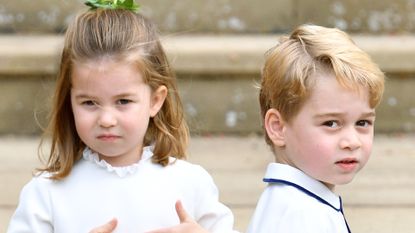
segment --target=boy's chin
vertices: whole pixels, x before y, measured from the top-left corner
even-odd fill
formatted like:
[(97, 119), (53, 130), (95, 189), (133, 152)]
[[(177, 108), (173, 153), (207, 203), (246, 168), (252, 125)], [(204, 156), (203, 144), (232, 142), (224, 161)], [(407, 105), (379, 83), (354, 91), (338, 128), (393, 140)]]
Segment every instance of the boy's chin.
[(352, 182), (354, 178), (353, 176), (352, 178), (348, 179), (340, 180), (333, 182), (324, 182), (322, 181), (323, 184), (331, 190), (335, 190), (333, 189), (337, 186), (340, 186), (348, 184)]

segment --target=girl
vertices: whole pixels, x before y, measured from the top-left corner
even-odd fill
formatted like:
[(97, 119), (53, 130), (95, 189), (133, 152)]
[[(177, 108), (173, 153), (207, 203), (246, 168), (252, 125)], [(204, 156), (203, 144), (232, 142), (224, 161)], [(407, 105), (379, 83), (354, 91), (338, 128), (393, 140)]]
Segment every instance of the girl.
[[(116, 3), (124, 1), (113, 1), (111, 8), (97, 6), (93, 9), (79, 15), (67, 30), (48, 131), (51, 137), (50, 153), (46, 165), (22, 190), (19, 203), (8, 228), (8, 233), (22, 232), (41, 233), (56, 232), (63, 233), (86, 232), (116, 217), (117, 226), (114, 232), (142, 232), (175, 225), (180, 223), (174, 208), (176, 200), (180, 200), (192, 219), (211, 232), (232, 232), (233, 216), (229, 209), (218, 201), (218, 191), (209, 174), (202, 168), (184, 161), (188, 131), (176, 85), (176, 81), (160, 42), (155, 26), (142, 16), (123, 6), (117, 8)], [(46, 140), (46, 133), (41, 142)]]

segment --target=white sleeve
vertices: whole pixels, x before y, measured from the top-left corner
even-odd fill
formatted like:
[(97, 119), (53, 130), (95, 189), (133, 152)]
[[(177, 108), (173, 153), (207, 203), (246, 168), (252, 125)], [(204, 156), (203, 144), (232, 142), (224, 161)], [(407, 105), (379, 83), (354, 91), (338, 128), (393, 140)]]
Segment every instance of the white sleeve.
[(200, 176), (198, 178), (197, 191), (198, 195), (197, 206), (195, 213), (196, 220), (201, 226), (207, 230), (212, 233), (223, 233), (238, 232), (233, 230), (234, 220), (233, 214), (230, 209), (219, 201), (219, 195), (218, 190), (212, 178), (207, 171), (201, 168)]
[(29, 183), (24, 186), (21, 192), (19, 202), (16, 210), (10, 221), (7, 233), (52, 233), (53, 229), (51, 211), (47, 186), (44, 186), (45, 182), (45, 178), (37, 177), (32, 179)]

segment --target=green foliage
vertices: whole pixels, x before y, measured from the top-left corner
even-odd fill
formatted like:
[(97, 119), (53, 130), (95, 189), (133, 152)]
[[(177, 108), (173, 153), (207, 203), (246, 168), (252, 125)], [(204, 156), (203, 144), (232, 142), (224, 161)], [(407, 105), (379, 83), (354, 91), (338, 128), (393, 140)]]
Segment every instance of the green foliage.
[(137, 12), (139, 8), (139, 5), (132, 0), (88, 0), (84, 3), (88, 6), (93, 10), (98, 8), (111, 9), (123, 9), (130, 10), (134, 12)]

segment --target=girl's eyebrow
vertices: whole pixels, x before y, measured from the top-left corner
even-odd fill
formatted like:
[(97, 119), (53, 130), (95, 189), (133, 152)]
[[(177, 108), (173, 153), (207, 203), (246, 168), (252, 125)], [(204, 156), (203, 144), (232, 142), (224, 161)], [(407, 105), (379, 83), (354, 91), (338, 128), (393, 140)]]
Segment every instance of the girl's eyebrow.
[(75, 99), (91, 99), (94, 97), (86, 94), (77, 94), (79, 95), (74, 95)]
[(113, 96), (118, 99), (118, 98), (122, 98), (134, 96), (136, 94), (127, 92), (125, 93), (123, 93)]
[[(118, 94), (113, 97), (115, 99), (131, 97), (135, 95), (134, 93), (129, 93), (128, 92), (124, 93)], [(75, 99), (94, 99), (95, 97), (90, 95), (81, 93), (82, 94), (74, 95)]]

